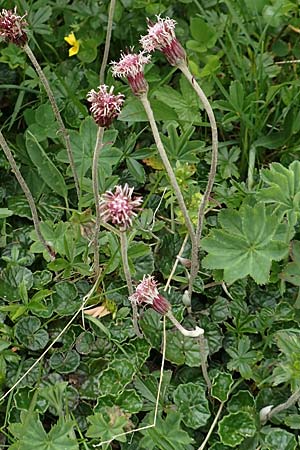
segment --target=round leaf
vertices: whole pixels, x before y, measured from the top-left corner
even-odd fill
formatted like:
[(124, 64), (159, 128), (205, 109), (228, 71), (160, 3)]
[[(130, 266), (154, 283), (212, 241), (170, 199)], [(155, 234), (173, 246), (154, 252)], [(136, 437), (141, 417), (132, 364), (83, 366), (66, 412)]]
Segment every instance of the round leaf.
[(242, 411), (237, 412), (229, 414), (222, 419), (219, 423), (218, 432), (222, 443), (231, 447), (234, 447), (240, 444), (246, 437), (250, 437), (254, 435), (256, 431), (255, 418), (246, 412)]
[(206, 388), (202, 385), (191, 383), (186, 383), (178, 386), (173, 395), (174, 401), (178, 409), (182, 414), (182, 419), (185, 425), (191, 428), (196, 429), (206, 424), (210, 416), (210, 413), (208, 403), (206, 396)]
[(46, 330), (40, 329), (41, 324), (40, 320), (36, 317), (24, 317), (16, 324), (15, 331), (16, 338), (26, 347), (34, 351), (42, 349), (45, 347), (49, 339), (49, 336)]

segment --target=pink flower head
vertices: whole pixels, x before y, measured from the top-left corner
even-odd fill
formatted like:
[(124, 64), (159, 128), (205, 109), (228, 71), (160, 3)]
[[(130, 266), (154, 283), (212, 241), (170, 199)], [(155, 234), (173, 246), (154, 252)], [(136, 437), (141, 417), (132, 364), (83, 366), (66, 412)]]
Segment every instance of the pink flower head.
[(134, 294), (132, 294), (129, 298), (130, 301), (138, 305), (149, 304), (157, 312), (162, 315), (164, 315), (170, 310), (171, 306), (169, 302), (160, 294), (157, 288), (157, 283), (153, 276), (148, 275), (146, 276), (144, 275), (143, 279), (138, 285)]
[(127, 183), (123, 187), (119, 185), (115, 187), (115, 192), (108, 191), (103, 194), (100, 199), (100, 211), (101, 217), (104, 222), (110, 222), (119, 226), (121, 230), (125, 230), (132, 225), (132, 221), (136, 214), (135, 210), (139, 210), (139, 208), (142, 203), (142, 197), (132, 197), (133, 192), (134, 188), (130, 188)]
[(104, 85), (98, 86), (99, 92), (97, 92), (94, 90), (90, 90), (87, 96), (87, 100), (92, 103), (90, 110), (97, 124), (101, 127), (108, 127), (112, 124), (113, 119), (117, 117), (121, 111), (121, 108), (124, 102), (124, 95), (119, 93), (118, 95), (114, 95), (113, 92), (114, 87), (112, 86), (107, 92), (108, 86)]
[(141, 37), (140, 41), (145, 52), (152, 52), (155, 50), (159, 50), (163, 52), (171, 65), (176, 66), (181, 63), (186, 61), (186, 55), (185, 51), (176, 37), (175, 33), (175, 29), (176, 21), (167, 17), (168, 18), (162, 18), (157, 14), (157, 23), (152, 23), (148, 18), (148, 34)]
[(148, 84), (144, 76), (144, 66), (150, 61), (151, 57), (150, 55), (145, 55), (144, 52), (137, 53), (131, 53), (121, 53), (121, 59), (117, 62), (112, 62), (112, 73), (114, 77), (126, 77), (134, 94), (138, 96), (148, 91)]
[(27, 23), (24, 19), (25, 15), (21, 17), (16, 14), (16, 6), (13, 11), (11, 10), (2, 9), (0, 16), (0, 37), (4, 38), (8, 42), (14, 43), (19, 46), (23, 46), (27, 41), (27, 35), (25, 29)]

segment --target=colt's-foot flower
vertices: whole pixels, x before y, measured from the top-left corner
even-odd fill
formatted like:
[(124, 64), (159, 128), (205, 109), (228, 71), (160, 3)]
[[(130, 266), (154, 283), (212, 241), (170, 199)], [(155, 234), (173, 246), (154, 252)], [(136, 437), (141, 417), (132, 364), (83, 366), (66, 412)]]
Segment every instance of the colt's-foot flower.
[(148, 34), (141, 37), (140, 42), (144, 50), (149, 53), (155, 50), (159, 50), (163, 52), (171, 65), (176, 66), (181, 63), (186, 61), (186, 55), (185, 51), (176, 37), (175, 33), (175, 29), (176, 21), (167, 17), (168, 18), (161, 18), (158, 14), (156, 23), (151, 22), (148, 18)]
[(148, 275), (146, 276), (144, 275), (143, 279), (136, 288), (135, 293), (130, 296), (129, 299), (131, 302), (139, 306), (145, 304), (149, 304), (157, 312), (162, 315), (164, 315), (168, 313), (171, 307), (170, 303), (160, 294), (157, 288), (157, 283), (153, 276)]
[(144, 66), (150, 61), (151, 57), (150, 55), (145, 55), (143, 52), (137, 53), (121, 53), (121, 59), (117, 62), (112, 62), (112, 73), (114, 77), (127, 78), (130, 86), (134, 94), (138, 96), (148, 91), (148, 84), (144, 76)]
[(90, 110), (97, 124), (102, 127), (108, 127), (112, 124), (113, 119), (117, 117), (121, 111), (121, 108), (124, 102), (124, 95), (119, 93), (118, 95), (114, 95), (113, 92), (114, 87), (112, 86), (108, 92), (108, 86), (104, 85), (101, 85), (98, 87), (99, 91), (92, 90), (87, 94), (87, 99), (91, 104)]
[(136, 211), (138, 211), (140, 206), (142, 203), (142, 197), (133, 197), (133, 187), (130, 188), (127, 183), (123, 186), (119, 185), (115, 187), (115, 192), (108, 191), (103, 194), (100, 199), (100, 206), (99, 206), (101, 218), (104, 222), (109, 222), (120, 227), (121, 232), (125, 230), (133, 224), (132, 223), (133, 218), (137, 215)]
[(8, 42), (14, 43), (19, 46), (23, 46), (27, 41), (27, 35), (25, 29), (27, 23), (23, 18), (27, 15), (21, 16), (17, 15), (16, 6), (13, 11), (11, 10), (2, 9), (0, 16), (0, 37), (4, 38)]

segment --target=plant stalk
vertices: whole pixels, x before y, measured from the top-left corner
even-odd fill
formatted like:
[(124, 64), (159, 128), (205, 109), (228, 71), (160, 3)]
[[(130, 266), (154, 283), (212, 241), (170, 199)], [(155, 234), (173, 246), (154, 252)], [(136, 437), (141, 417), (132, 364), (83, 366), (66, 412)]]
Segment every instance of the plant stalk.
[(268, 412), (264, 413), (263, 410), (265, 409), (261, 410), (260, 415), (260, 420), (262, 424), (264, 424), (274, 416), (279, 413), (287, 409), (295, 404), (300, 398), (300, 388), (298, 388), (284, 403), (280, 404), (275, 407), (271, 409), (267, 408)]
[[(131, 275), (128, 260), (128, 246), (127, 235), (125, 230), (120, 230), (120, 239), (121, 253), (124, 273), (128, 289), (129, 295), (130, 297), (133, 293), (133, 287)], [(135, 302), (131, 302), (132, 306), (133, 316), (133, 324), (135, 332), (138, 337), (144, 337), (140, 331), (138, 324), (138, 315), (137, 306)]]
[(104, 127), (98, 127), (97, 138), (94, 151), (92, 167), (92, 180), (94, 197), (96, 213), (96, 219), (95, 230), (93, 239), (94, 255), (94, 270), (97, 278), (99, 271), (99, 256), (98, 239), (100, 228), (101, 219), (100, 210), (99, 182), (98, 181), (98, 164), (100, 152), (103, 146)]
[(191, 240), (192, 246), (192, 259), (198, 259), (194, 256), (198, 254), (198, 248), (196, 234), (191, 220), (189, 216), (187, 208), (181, 191), (177, 181), (172, 167), (170, 163), (162, 142), (159, 133), (155, 120), (151, 106), (146, 93), (139, 96), (139, 98), (143, 105), (148, 118), (155, 142), (161, 158), (167, 172), (170, 181), (176, 196), (179, 206), (183, 215), (188, 232)]
[(205, 347), (204, 329), (197, 326), (194, 330), (188, 330), (181, 325), (174, 316), (170, 309), (166, 314), (166, 315), (174, 325), (180, 332), (184, 336), (198, 339), (201, 357), (201, 367), (203, 376), (206, 382), (207, 386), (210, 391), (211, 388), (211, 382), (207, 370), (207, 359)]
[(114, 15), (116, 0), (111, 0), (110, 5), (108, 16), (107, 28), (106, 35), (104, 52), (99, 75), (100, 85), (104, 84), (105, 75), (105, 71), (107, 64), (110, 46), (112, 30), (113, 19)]
[(28, 43), (25, 43), (23, 47), (24, 50), (31, 61), (44, 87), (48, 97), (54, 114), (58, 123), (60, 131), (64, 139), (68, 157), (71, 169), (75, 184), (78, 200), (79, 202), (80, 196), (80, 191), (79, 182), (76, 170), (75, 165), (74, 159), (71, 147), (70, 138), (64, 124), (60, 113), (53, 93), (49, 83), (37, 60)]
[(0, 144), (5, 154), (16, 177), (18, 182), (24, 193), (29, 205), (31, 211), (34, 227), (38, 238), (50, 256), (51, 260), (55, 259), (54, 258), (54, 254), (44, 238), (41, 232), (40, 227), (40, 222), (38, 216), (37, 210), (34, 199), (29, 188), (20, 171), (17, 165), (13, 155), (1, 131), (0, 132)]
[(218, 132), (215, 117), (211, 106), (205, 94), (191, 73), (186, 63), (182, 62), (178, 67), (194, 89), (203, 105), (209, 119), (212, 133), (212, 153), (210, 170), (207, 185), (200, 204), (198, 212), (198, 217), (196, 231), (196, 235), (197, 249), (192, 254), (192, 258), (190, 275), (189, 286), (189, 296), (191, 297), (193, 288), (193, 284), (197, 275), (199, 266), (199, 251), (205, 212), (205, 208), (212, 190), (216, 173), (218, 153)]

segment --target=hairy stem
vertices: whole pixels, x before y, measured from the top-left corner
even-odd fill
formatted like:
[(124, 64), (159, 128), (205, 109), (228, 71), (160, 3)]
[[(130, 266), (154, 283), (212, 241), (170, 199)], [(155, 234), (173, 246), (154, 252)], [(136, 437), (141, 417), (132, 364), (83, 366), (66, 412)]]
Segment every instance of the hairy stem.
[(105, 71), (107, 64), (110, 46), (112, 30), (113, 19), (114, 15), (116, 0), (111, 0), (110, 5), (108, 17), (107, 29), (106, 34), (105, 46), (99, 75), (100, 85), (104, 84), (105, 72)]
[[(133, 288), (131, 275), (128, 260), (128, 247), (127, 236), (126, 231), (122, 230), (120, 230), (120, 237), (121, 253), (124, 273), (128, 289), (128, 290), (130, 297), (133, 293)], [(131, 304), (132, 304), (133, 320), (133, 324), (135, 332), (138, 337), (143, 337), (143, 336), (139, 329), (138, 324), (138, 314), (137, 307), (136, 303), (132, 301)]]
[(159, 133), (155, 120), (151, 106), (146, 93), (139, 97), (143, 105), (147, 115), (153, 135), (155, 142), (161, 158), (166, 170), (170, 181), (176, 196), (179, 206), (183, 215), (188, 232), (191, 240), (192, 246), (192, 256), (195, 252), (198, 256), (198, 250), (196, 234), (191, 220), (189, 216), (187, 208), (185, 204), (183, 196), (177, 181), (172, 167), (170, 163), (162, 142)]
[(37, 210), (34, 199), (29, 188), (20, 171), (18, 167), (11, 151), (1, 131), (0, 132), (0, 144), (9, 162), (12, 169), (24, 193), (30, 207), (31, 212), (35, 230), (38, 238), (50, 256), (53, 261), (54, 257), (54, 254), (49, 246), (46, 242), (41, 232), (40, 227), (40, 222), (38, 216)]
[(98, 239), (100, 228), (101, 219), (100, 210), (100, 198), (99, 194), (98, 171), (98, 164), (100, 152), (103, 146), (103, 141), (104, 129), (103, 127), (99, 127), (97, 135), (97, 138), (94, 151), (92, 167), (92, 180), (94, 197), (96, 213), (96, 221), (94, 235), (93, 239), (94, 255), (94, 270), (97, 278), (99, 271), (99, 256)]
[(262, 424), (264, 424), (274, 416), (279, 413), (287, 409), (292, 406), (299, 400), (300, 396), (300, 388), (298, 388), (284, 403), (280, 404), (264, 413), (262, 412), (263, 410), (260, 412), (260, 420)]
[(201, 357), (201, 367), (203, 376), (206, 382), (207, 386), (210, 391), (211, 388), (211, 382), (208, 375), (207, 368), (207, 359), (205, 347), (204, 329), (197, 326), (194, 330), (188, 330), (181, 325), (174, 316), (170, 309), (166, 314), (169, 319), (180, 332), (183, 336), (187, 337), (196, 338), (198, 339)]
[(58, 123), (60, 131), (64, 139), (68, 157), (71, 169), (75, 184), (78, 200), (80, 199), (80, 191), (79, 182), (76, 170), (75, 165), (74, 159), (71, 147), (69, 135), (66, 129), (64, 124), (51, 88), (47, 78), (46, 77), (32, 51), (26, 42), (23, 47), (24, 50), (31, 61), (44, 87), (50, 102), (54, 114)]
[(186, 63), (182, 62), (178, 67), (190, 83), (201, 101), (208, 116), (212, 133), (212, 153), (210, 170), (207, 185), (200, 204), (198, 212), (198, 216), (196, 232), (197, 249), (192, 254), (192, 259), (189, 286), (189, 295), (192, 296), (193, 284), (197, 275), (199, 264), (199, 250), (205, 212), (205, 208), (212, 190), (216, 173), (218, 153), (218, 132), (215, 117), (211, 106), (205, 94), (191, 73)]

